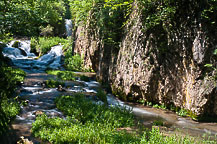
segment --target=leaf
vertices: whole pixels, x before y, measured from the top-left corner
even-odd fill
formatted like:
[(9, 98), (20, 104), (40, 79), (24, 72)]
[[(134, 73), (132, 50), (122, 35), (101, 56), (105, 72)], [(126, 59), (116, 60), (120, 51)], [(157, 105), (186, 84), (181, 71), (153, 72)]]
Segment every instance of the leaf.
[(207, 67), (212, 67), (214, 65), (210, 64), (207, 64), (203, 66)]
[(217, 50), (216, 48), (213, 54), (216, 55), (217, 55)]

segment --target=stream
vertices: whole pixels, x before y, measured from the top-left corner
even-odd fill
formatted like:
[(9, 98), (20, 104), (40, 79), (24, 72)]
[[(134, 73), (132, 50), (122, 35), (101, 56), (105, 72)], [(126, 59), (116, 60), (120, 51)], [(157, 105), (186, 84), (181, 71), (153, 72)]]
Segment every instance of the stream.
[[(7, 47), (3, 49), (3, 55), (11, 59), (14, 65), (15, 66), (24, 70), (27, 74), (24, 82), (19, 92), (20, 98), (28, 101), (27, 106), (21, 107), (21, 112), (16, 118), (12, 125), (12, 127), (16, 134), (17, 139), (22, 136), (28, 139), (34, 143), (40, 143), (41, 141), (31, 135), (31, 125), (35, 120), (36, 116), (43, 113), (51, 117), (59, 117), (64, 118), (64, 116), (55, 106), (54, 101), (57, 96), (64, 95), (71, 95), (77, 92), (81, 92), (87, 95), (93, 96), (97, 93), (97, 89), (101, 87), (99, 83), (94, 79), (95, 73), (81, 73), (77, 72), (77, 74), (81, 74), (89, 77), (91, 81), (87, 82), (83, 81), (76, 77), (76, 81), (65, 81), (65, 85), (64, 90), (66, 91), (61, 91), (56, 88), (44, 88), (42, 84), (45, 80), (52, 79), (56, 79), (56, 76), (46, 74), (45, 71), (47, 68), (52, 69), (65, 70), (62, 66), (62, 45), (58, 45), (51, 48), (51, 51), (47, 54), (42, 56), (38, 59), (33, 53), (30, 53), (30, 40), (20, 41), (19, 49), (12, 47), (14, 41), (10, 43)], [(208, 135), (213, 136), (217, 135), (217, 123), (202, 123), (196, 122), (188, 118), (179, 117), (175, 113), (166, 110), (162, 110), (144, 106), (131, 103), (126, 103), (118, 99), (113, 95), (108, 93), (107, 96), (108, 104), (114, 106), (118, 106), (125, 107), (132, 110), (135, 115), (144, 126), (148, 128), (152, 127), (154, 121), (163, 121), (164, 125), (160, 128), (167, 133), (180, 133), (184, 135), (188, 134), (192, 136), (201, 136), (205, 134)], [(102, 103), (101, 101), (96, 103)]]

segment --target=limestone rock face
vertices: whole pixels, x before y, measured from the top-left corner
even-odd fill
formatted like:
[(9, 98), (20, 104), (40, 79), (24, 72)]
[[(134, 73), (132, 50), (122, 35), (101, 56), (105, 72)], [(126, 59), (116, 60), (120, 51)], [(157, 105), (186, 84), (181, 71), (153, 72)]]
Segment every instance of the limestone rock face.
[(126, 100), (136, 100), (143, 99), (147, 101), (169, 105), (173, 105), (190, 110), (197, 115), (210, 115), (217, 116), (217, 81), (213, 78), (217, 72), (203, 66), (208, 63), (216, 64), (216, 56), (212, 55), (216, 47), (217, 41), (213, 39), (208, 28), (204, 23), (200, 22), (195, 23), (189, 26), (176, 28), (175, 31), (169, 32), (162, 29), (154, 29), (151, 31), (144, 31), (144, 27), (139, 9), (136, 6), (131, 15), (130, 19), (126, 27), (127, 31), (122, 40), (119, 50), (115, 50), (113, 47), (109, 47), (100, 40), (100, 37), (97, 33), (97, 28), (91, 32), (87, 31), (83, 28), (83, 36), (81, 32), (82, 27), (79, 27), (77, 33), (77, 39), (75, 47), (75, 51), (83, 55), (87, 66), (91, 66), (97, 72), (97, 76), (100, 81), (109, 83), (114, 93), (119, 95)]

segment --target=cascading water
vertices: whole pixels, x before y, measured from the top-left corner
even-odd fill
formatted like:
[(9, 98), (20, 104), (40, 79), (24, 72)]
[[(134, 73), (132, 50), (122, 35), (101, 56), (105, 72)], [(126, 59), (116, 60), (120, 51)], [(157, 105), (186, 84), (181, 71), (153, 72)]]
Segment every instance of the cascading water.
[(65, 19), (65, 23), (66, 33), (67, 36), (71, 36), (72, 34), (72, 20), (68, 19)]
[(12, 47), (15, 41), (12, 41), (7, 47), (3, 48), (3, 55), (11, 59), (14, 65), (28, 72), (42, 72), (46, 70), (47, 68), (54, 69), (61, 69), (61, 65), (62, 49), (63, 45), (59, 45), (52, 47), (49, 53), (44, 55), (38, 59), (37, 58), (34, 53), (31, 53), (30, 42), (31, 41), (27, 40), (25, 41), (19, 41), (18, 48), (16, 48)]
[[(49, 53), (42, 56), (36, 60), (36, 56), (30, 52), (30, 41), (20, 41), (19, 48), (12, 47), (13, 42), (3, 49), (3, 55), (10, 58), (13, 61), (14, 65), (25, 70), (25, 71), (30, 72), (27, 76), (22, 88), (20, 95), (23, 99), (28, 99), (29, 103), (27, 107), (22, 107), (22, 111), (13, 124), (13, 128), (19, 132), (19, 135), (25, 136), (34, 141), (34, 138), (31, 137), (31, 125), (35, 120), (37, 114), (44, 113), (51, 117), (64, 117), (64, 115), (55, 108), (54, 100), (57, 96), (62, 95), (70, 95), (71, 93), (78, 92), (95, 95), (100, 87), (99, 83), (95, 81), (85, 82), (79, 79), (74, 82), (65, 82), (66, 88), (64, 93), (59, 91), (55, 88), (45, 88), (41, 85), (43, 81), (50, 79), (55, 77), (48, 75), (44, 73), (36, 73), (39, 72), (44, 72), (47, 68), (56, 69), (61, 68), (62, 46), (63, 45), (59, 45), (52, 47)], [(171, 116), (167, 113), (161, 112), (163, 111), (157, 112), (158, 111), (153, 112), (153, 109), (149, 110), (135, 106), (132, 106), (121, 101), (116, 98), (111, 94), (108, 94), (107, 97), (108, 104), (111, 106), (118, 106), (124, 108), (130, 109), (134, 114), (142, 119), (142, 123), (147, 127), (151, 127), (154, 121), (162, 120), (163, 122), (168, 123), (170, 128), (180, 128), (191, 133), (195, 133), (199, 135), (206, 133), (212, 134), (213, 135), (217, 133), (216, 126), (215, 124), (201, 125), (185, 118), (181, 118), (173, 115)], [(102, 104), (104, 102), (98, 101), (94, 102), (98, 104)], [(85, 75), (85, 73), (78, 72), (77, 74)], [(25, 56), (22, 51), (23, 51), (27, 54)]]

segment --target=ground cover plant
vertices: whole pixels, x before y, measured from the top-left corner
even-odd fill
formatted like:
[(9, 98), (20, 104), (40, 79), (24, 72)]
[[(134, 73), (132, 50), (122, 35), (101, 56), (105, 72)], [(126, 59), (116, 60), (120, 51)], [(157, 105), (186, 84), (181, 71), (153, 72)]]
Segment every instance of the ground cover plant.
[(75, 81), (77, 76), (79, 76), (74, 73), (75, 72), (70, 71), (66, 71), (52, 70), (47, 70), (46, 72), (47, 74), (56, 75), (58, 79), (64, 80), (68, 80)]
[(176, 136), (178, 135), (164, 136), (158, 129), (154, 128), (150, 130), (139, 129), (143, 131), (133, 131), (129, 132), (125, 130), (119, 130), (122, 129), (127, 128), (135, 126), (134, 117), (131, 110), (123, 109), (119, 107), (109, 107), (105, 105), (99, 105), (94, 103), (89, 99), (82, 94), (77, 93), (72, 96), (64, 96), (58, 97), (55, 101), (57, 108), (65, 114), (66, 118), (50, 118), (46, 115), (38, 116), (35, 122), (32, 126), (32, 131), (35, 136), (48, 141), (52, 143), (60, 144), (77, 143), (84, 143), (91, 144), (95, 143), (104, 144), (106, 143), (111, 144), (119, 144), (128, 143), (135, 144), (139, 143), (144, 144), (171, 144), (176, 143), (180, 144), (203, 143), (213, 143), (216, 141), (196, 140), (195, 142), (195, 138), (186, 136)]
[(61, 84), (61, 86), (65, 86), (64, 82), (56, 80), (50, 79), (45, 81), (45, 85), (50, 88), (56, 88), (60, 86)]
[(71, 71), (67, 71), (53, 70), (47, 70), (46, 72), (47, 74), (56, 75), (58, 79), (62, 80), (75, 81), (76, 79), (76, 78), (80, 77), (81, 82), (82, 81), (86, 81), (86, 82), (90, 81), (89, 77), (88, 77), (84, 75), (76, 74), (75, 72)]

